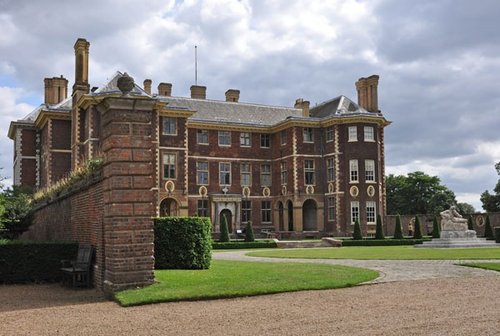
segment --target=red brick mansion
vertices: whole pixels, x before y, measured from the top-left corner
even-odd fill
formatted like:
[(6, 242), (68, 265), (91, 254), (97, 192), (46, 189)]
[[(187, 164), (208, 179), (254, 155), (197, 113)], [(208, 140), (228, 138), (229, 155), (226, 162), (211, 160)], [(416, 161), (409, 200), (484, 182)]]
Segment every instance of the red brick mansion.
[(64, 77), (45, 78), (45, 102), (25, 118), (10, 123), (9, 136), (14, 142), (14, 184), (44, 189), (89, 159), (105, 157), (103, 193), (104, 216), (141, 212), (145, 216), (209, 216), (217, 233), (222, 216), (228, 218), (231, 232), (241, 231), (250, 220), (256, 232), (277, 232), (283, 237), (315, 235), (350, 235), (355, 219), (359, 220), (364, 231), (374, 231), (377, 214), (385, 215), (384, 152), (384, 127), (390, 124), (379, 111), (377, 89), (379, 77), (375, 75), (356, 81), (357, 103), (341, 95), (313, 107), (304, 99), (297, 99), (293, 107), (262, 105), (240, 101), (240, 90), (227, 89), (225, 101), (207, 99), (205, 86), (191, 86), (191, 97), (172, 96), (172, 84), (161, 82), (153, 93), (151, 80), (145, 79), (142, 87), (130, 81), (126, 74), (118, 73), (104, 86), (90, 89), (89, 80), (89, 42), (79, 38), (75, 45), (75, 81), (68, 99), (68, 82)]

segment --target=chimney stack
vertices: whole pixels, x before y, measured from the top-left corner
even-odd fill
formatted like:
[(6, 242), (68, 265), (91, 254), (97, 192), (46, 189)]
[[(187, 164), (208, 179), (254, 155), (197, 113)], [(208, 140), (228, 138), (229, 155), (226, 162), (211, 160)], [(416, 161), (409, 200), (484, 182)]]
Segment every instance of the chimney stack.
[(88, 75), (89, 63), (89, 51), (90, 43), (86, 39), (78, 38), (74, 46), (75, 56), (75, 82), (73, 88), (73, 92), (78, 91), (83, 91), (84, 94), (89, 93)]
[(143, 83), (144, 91), (149, 95), (151, 95), (151, 90), (152, 80), (150, 79), (145, 79)]
[(302, 113), (304, 117), (308, 117), (310, 116), (309, 111), (310, 103), (309, 101), (305, 101), (301, 98), (298, 98), (295, 103), (294, 108), (298, 108), (302, 109)]
[(161, 82), (163, 83), (159, 83), (158, 88), (158, 95), (161, 96), (171, 96), (172, 90), (172, 84), (170, 83), (165, 83)]
[(379, 112), (378, 105), (378, 87), (379, 75), (373, 75), (367, 78), (361, 78), (355, 83), (358, 95), (358, 105), (370, 112)]
[(226, 100), (228, 102), (238, 102), (239, 100), (240, 91), (235, 89), (228, 89), (225, 94)]
[(191, 98), (196, 99), (206, 99), (206, 86), (203, 86), (193, 85), (190, 87), (191, 93)]
[(67, 92), (68, 80), (61, 75), (60, 77), (46, 78), (44, 80), (44, 88), (45, 98), (44, 100), (45, 104), (50, 105), (58, 104), (67, 98)]

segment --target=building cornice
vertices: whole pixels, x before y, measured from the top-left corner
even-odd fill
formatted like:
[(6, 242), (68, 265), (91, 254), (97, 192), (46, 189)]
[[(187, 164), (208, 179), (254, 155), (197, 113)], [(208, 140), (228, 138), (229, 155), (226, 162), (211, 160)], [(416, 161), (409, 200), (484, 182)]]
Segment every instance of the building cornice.
[(41, 110), (36, 119), (34, 123), (36, 127), (40, 129), (43, 128), (49, 119), (66, 120), (71, 120), (71, 116), (69, 113), (53, 112), (46, 110)]

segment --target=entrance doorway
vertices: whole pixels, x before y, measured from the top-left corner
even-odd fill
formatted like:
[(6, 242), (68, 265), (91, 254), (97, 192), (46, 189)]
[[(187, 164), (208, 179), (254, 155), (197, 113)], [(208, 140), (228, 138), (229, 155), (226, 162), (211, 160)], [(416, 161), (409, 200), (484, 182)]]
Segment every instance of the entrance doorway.
[(294, 231), (293, 220), (293, 204), (290, 200), (287, 202), (288, 220), (288, 231)]
[(225, 209), (221, 211), (220, 216), (220, 221), (219, 225), (221, 225), (225, 217), (227, 223), (228, 231), (230, 234), (233, 233), (232, 213), (231, 212), (229, 209)]
[(172, 198), (167, 198), (161, 201), (159, 209), (160, 211), (160, 217), (165, 217), (178, 216), (178, 204), (176, 200)]
[(284, 231), (284, 207), (282, 201), (278, 202), (278, 206), (279, 220), (279, 229), (280, 231)]
[(303, 230), (306, 231), (316, 231), (317, 229), (316, 216), (317, 208), (316, 203), (313, 199), (309, 199), (304, 202), (303, 207)]

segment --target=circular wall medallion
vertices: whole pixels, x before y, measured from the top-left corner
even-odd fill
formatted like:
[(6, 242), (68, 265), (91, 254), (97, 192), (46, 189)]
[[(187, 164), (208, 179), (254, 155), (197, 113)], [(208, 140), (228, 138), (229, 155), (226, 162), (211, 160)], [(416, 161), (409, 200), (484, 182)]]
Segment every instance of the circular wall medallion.
[(374, 187), (370, 185), (369, 187), (368, 185), (367, 192), (368, 196), (373, 197), (375, 194), (375, 189)]
[(351, 196), (353, 197), (357, 197), (359, 194), (359, 190), (357, 186), (351, 186), (350, 190), (349, 191)]
[(165, 190), (168, 192), (173, 192), (175, 190), (175, 186), (174, 182), (169, 180), (165, 184)]
[(242, 190), (242, 195), (245, 197), (249, 197), (250, 195), (250, 188), (248, 187), (244, 187)]
[(333, 183), (329, 183), (328, 186), (328, 191), (330, 194), (334, 192), (334, 185)]
[(312, 185), (308, 185), (307, 187), (306, 185), (306, 194), (314, 194), (314, 187)]
[(483, 226), (485, 221), (484, 220), (483, 216), (477, 216), (476, 219), (476, 224), (478, 227), (482, 227)]
[(287, 193), (287, 187), (284, 185), (283, 184), (281, 191), (282, 195), (286, 195)]
[(204, 186), (200, 186), (199, 191), (199, 195), (202, 197), (208, 196), (207, 195), (208, 192), (206, 187)]
[(263, 192), (262, 193), (264, 197), (269, 197), (271, 192), (270, 193), (270, 189), (268, 187), (264, 187), (266, 188), (263, 188)]

